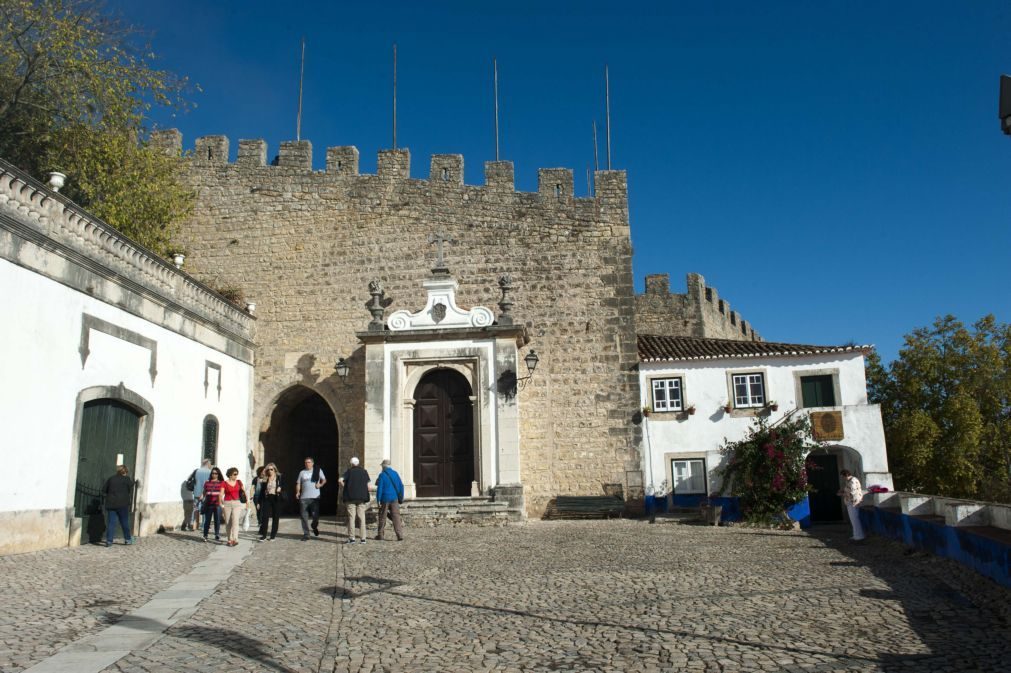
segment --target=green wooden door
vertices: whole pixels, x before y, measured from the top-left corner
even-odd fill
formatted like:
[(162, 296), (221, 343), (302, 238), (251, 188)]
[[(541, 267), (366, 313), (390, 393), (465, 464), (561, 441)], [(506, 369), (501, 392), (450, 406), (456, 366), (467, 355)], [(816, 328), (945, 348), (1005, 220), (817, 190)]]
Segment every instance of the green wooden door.
[(814, 376), (805, 376), (801, 378), (801, 382), (803, 407), (821, 407), (836, 406), (835, 394), (832, 375), (816, 375)]
[(76, 516), (82, 519), (81, 544), (101, 542), (105, 531), (102, 490), (106, 480), (115, 473), (118, 464), (124, 464), (130, 471), (130, 479), (135, 479), (135, 467), (140, 416), (130, 406), (115, 400), (103, 399), (85, 403), (82, 413), (74, 507)]

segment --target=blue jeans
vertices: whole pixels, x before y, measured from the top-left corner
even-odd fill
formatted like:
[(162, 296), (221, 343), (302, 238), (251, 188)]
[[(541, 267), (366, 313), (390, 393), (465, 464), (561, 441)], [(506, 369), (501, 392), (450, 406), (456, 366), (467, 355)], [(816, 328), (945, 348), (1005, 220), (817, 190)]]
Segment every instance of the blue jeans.
[(307, 498), (299, 500), (301, 522), (304, 536), (308, 536), (310, 532), (309, 522), (308, 520), (311, 513), (312, 518), (312, 531), (318, 530), (319, 514), (319, 502), (318, 498)]
[(113, 544), (115, 525), (117, 518), (123, 533), (124, 540), (129, 542), (131, 539), (131, 533), (129, 519), (129, 507), (122, 507), (107, 510), (107, 520), (106, 541), (108, 545)]
[(204, 518), (203, 527), (203, 537), (207, 538), (211, 520), (213, 517), (215, 539), (220, 539), (221, 508), (215, 504), (215, 506), (205, 505), (202, 510), (202, 514)]

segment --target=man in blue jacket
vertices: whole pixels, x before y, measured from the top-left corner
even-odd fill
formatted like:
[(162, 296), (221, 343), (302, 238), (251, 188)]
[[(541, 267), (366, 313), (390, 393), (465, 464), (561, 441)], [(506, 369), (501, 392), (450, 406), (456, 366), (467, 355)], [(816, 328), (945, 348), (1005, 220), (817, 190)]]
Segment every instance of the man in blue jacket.
[(399, 475), (391, 466), (389, 459), (382, 461), (381, 472), (376, 481), (376, 496), (380, 507), (378, 517), (378, 529), (377, 540), (383, 540), (387, 514), (392, 520), (398, 542), (404, 539), (399, 505), (403, 503), (404, 495), (404, 489), (402, 481)]

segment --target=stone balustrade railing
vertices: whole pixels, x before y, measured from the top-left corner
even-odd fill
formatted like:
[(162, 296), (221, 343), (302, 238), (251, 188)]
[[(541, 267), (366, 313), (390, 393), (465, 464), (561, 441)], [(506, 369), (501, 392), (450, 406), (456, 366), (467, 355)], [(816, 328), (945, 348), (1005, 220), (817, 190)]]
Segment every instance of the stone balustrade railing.
[(982, 526), (1011, 530), (1011, 504), (990, 503), (962, 499), (903, 492), (889, 492), (885, 493), (868, 493), (862, 504), (881, 508), (897, 510), (906, 515), (913, 516), (943, 518), (945, 525), (957, 527)]
[(91, 258), (101, 262), (119, 274), (179, 304), (185, 309), (246, 339), (251, 339), (253, 318), (220, 295), (162, 259), (152, 251), (133, 241), (67, 198), (51, 190), (4, 160), (0, 159), (0, 207), (21, 215), (21, 219), (34, 224), (40, 232)]

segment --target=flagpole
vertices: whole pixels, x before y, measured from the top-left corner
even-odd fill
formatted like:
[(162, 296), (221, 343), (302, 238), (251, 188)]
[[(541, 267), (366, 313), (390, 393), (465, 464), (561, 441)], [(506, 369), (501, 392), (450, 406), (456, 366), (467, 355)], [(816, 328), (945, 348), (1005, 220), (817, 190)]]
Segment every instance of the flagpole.
[(298, 103), (298, 107), (296, 127), (296, 141), (300, 141), (301, 124), (302, 114), (303, 87), (304, 75), (305, 47), (305, 39), (303, 35), (301, 42), (301, 59), (299, 84)]

